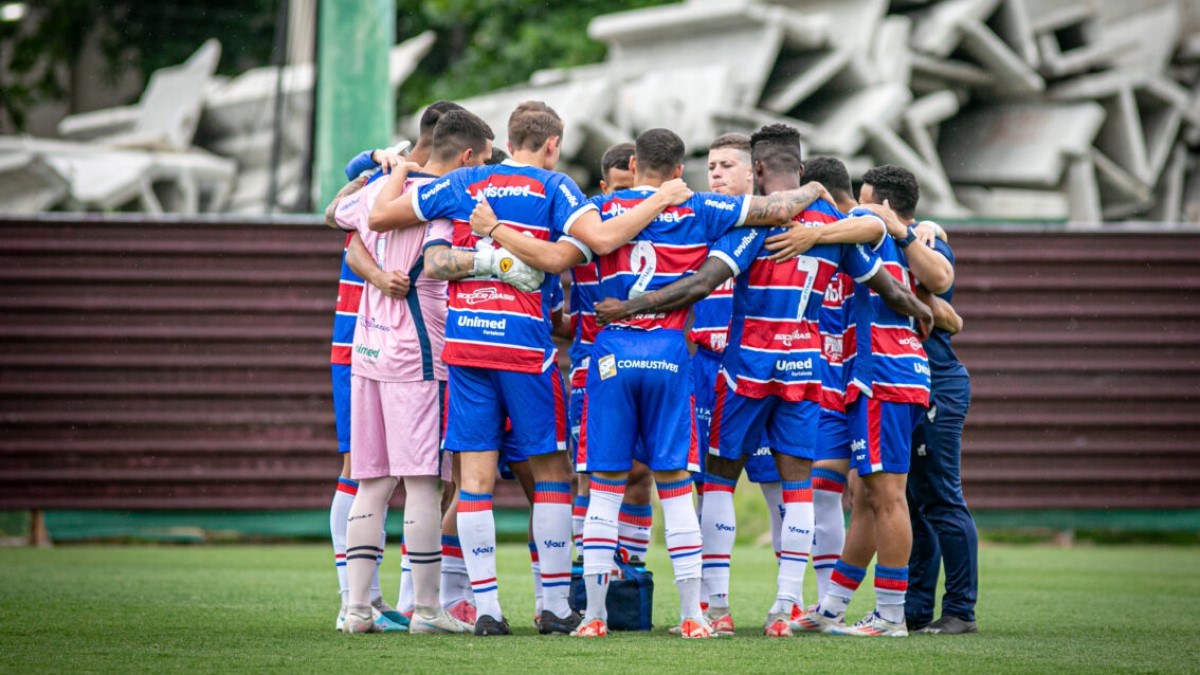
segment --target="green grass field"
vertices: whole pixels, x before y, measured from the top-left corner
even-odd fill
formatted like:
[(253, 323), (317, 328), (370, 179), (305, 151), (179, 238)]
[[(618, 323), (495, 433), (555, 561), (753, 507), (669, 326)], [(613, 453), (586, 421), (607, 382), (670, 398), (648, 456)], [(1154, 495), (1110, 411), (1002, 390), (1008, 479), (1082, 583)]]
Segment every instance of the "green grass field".
[[(732, 602), (739, 637), (687, 642), (667, 635), (665, 627), (677, 618), (677, 597), (661, 544), (653, 551), (649, 567), (658, 572), (654, 632), (647, 634), (617, 634), (599, 642), (535, 635), (527, 552), (521, 544), (500, 547), (502, 601), (518, 636), (482, 639), (467, 636), (341, 635), (332, 629), (338, 603), (330, 550), (322, 545), (295, 546), (117, 547), (62, 547), (50, 550), (0, 549), (0, 672), (263, 671), (309, 672), (524, 672), (528, 673), (627, 672), (796, 672), (819, 667), (822, 672), (1197, 672), (1200, 659), (1200, 548), (1086, 547), (1071, 549), (990, 545), (981, 551), (980, 634), (972, 636), (915, 636), (901, 640), (865, 640), (817, 636), (771, 641), (758, 635), (764, 613), (774, 593), (774, 564), (768, 548), (744, 547), (735, 551)], [(385, 563), (384, 594), (394, 600), (399, 560), (391, 555)], [(849, 611), (853, 619), (864, 613), (873, 602), (869, 577)]]

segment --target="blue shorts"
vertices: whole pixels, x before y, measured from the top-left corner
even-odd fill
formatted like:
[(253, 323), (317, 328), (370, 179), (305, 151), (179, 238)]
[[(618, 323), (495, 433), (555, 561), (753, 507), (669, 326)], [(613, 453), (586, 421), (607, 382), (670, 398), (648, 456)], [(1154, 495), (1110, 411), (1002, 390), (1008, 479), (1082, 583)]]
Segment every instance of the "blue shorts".
[[(530, 457), (566, 450), (567, 439), (565, 393), (560, 372), (556, 364), (542, 373), (534, 374), (450, 365), (448, 369), (449, 377), (446, 399), (446, 427), (442, 448), (455, 452), (496, 451), (507, 449), (507, 462), (525, 461)], [(505, 444), (506, 418), (512, 422), (511, 443)]]
[(666, 329), (651, 331), (626, 330), (608, 328), (598, 334), (589, 368), (577, 469), (586, 472), (621, 472), (630, 470), (635, 457), (654, 471), (700, 470), (693, 408), (691, 362), (682, 331)]
[(573, 387), (570, 392), (569, 396), (568, 417), (570, 434), (574, 447), (577, 451), (580, 435), (584, 400), (586, 391), (584, 387)]
[(774, 395), (759, 399), (739, 395), (729, 387), (726, 376), (722, 372), (716, 386), (717, 401), (714, 410), (714, 421), (709, 453), (730, 460), (751, 457), (762, 444), (763, 436), (772, 451), (794, 457), (810, 460), (814, 459), (820, 404), (815, 401), (787, 401)]
[(332, 386), (332, 394), (335, 416), (335, 421), (338, 444), (338, 453), (350, 453), (351, 421), (351, 365), (331, 364)]
[(878, 472), (902, 474), (908, 474), (910, 466), (912, 435), (925, 408), (917, 404), (882, 401), (861, 395), (847, 410), (851, 441), (851, 468), (856, 470), (860, 476)]
[[(720, 366), (721, 355), (699, 347), (692, 358), (693, 370), (693, 385), (695, 400), (697, 434), (700, 451), (701, 472), (704, 472), (704, 458), (708, 453), (710, 428), (712, 419), (712, 410), (716, 397), (715, 388)], [(750, 481), (756, 483), (777, 482), (781, 480), (778, 473), (773, 456), (764, 442), (745, 463), (745, 471)]]
[(851, 456), (849, 423), (845, 413), (832, 411), (822, 407), (819, 418), (819, 428), (815, 460), (819, 461), (830, 460), (849, 460)]

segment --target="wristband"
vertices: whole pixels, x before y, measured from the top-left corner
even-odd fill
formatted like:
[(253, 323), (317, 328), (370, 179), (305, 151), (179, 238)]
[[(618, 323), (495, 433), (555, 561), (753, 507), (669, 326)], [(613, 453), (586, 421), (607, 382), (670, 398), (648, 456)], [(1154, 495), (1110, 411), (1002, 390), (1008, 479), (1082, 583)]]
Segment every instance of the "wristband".
[(917, 237), (914, 229), (911, 225), (907, 227), (907, 236), (903, 239), (897, 240), (897, 245), (902, 249), (906, 249), (912, 242), (916, 241)]
[(499, 227), (504, 223), (497, 223), (489, 232), (487, 236), (487, 237), (492, 238), (494, 238), (492, 236), (498, 227)]

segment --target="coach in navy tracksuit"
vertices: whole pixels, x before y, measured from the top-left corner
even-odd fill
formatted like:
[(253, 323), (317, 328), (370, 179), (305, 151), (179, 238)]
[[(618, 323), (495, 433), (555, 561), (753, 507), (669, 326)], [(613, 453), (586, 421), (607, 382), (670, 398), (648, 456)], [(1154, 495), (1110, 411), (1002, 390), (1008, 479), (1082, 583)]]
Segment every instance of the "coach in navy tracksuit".
[[(914, 431), (911, 464), (907, 492), (913, 535), (905, 613), (910, 628), (932, 633), (968, 633), (976, 631), (974, 608), (978, 595), (977, 531), (963, 495), (960, 476), (962, 432), (970, 401), (969, 374), (952, 349), (949, 332), (936, 328), (924, 344), (932, 375), (930, 406)], [(935, 598), (940, 565), (944, 562), (946, 572), (945, 591), (940, 620), (933, 622)], [(934, 247), (954, 265), (953, 251), (944, 241), (934, 239)], [(954, 291), (952, 287), (938, 296), (949, 303)]]

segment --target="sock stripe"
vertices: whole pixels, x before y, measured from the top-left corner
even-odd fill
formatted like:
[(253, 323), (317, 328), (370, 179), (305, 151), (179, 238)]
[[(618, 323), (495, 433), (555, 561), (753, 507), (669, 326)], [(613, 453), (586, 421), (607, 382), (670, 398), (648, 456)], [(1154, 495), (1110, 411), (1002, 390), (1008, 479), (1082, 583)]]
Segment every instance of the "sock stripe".
[(680, 481), (658, 484), (657, 491), (660, 500), (670, 499), (685, 496), (690, 496), (692, 492), (692, 483), (691, 479), (685, 479)]
[(359, 546), (351, 547), (347, 548), (347, 553), (355, 551), (365, 550), (370, 551), (378, 553), (383, 551), (379, 547), (368, 545), (363, 545)]
[(811, 478), (815, 480), (819, 478), (835, 482), (842, 485), (845, 485), (847, 478), (846, 474), (828, 468), (814, 467), (811, 472)]
[(473, 493), (463, 490), (460, 493), (459, 504), (458, 508), (460, 513), (482, 512), (492, 510), (492, 494), (488, 493)]
[(596, 492), (623, 495), (627, 486), (624, 481), (613, 481), (592, 477), (590, 480), (590, 488), (592, 492)]
[(344, 493), (352, 496), (357, 495), (358, 483), (349, 479), (339, 477), (336, 488), (336, 492)]

